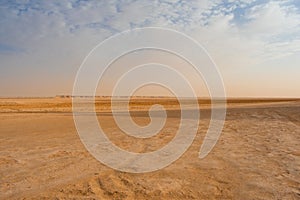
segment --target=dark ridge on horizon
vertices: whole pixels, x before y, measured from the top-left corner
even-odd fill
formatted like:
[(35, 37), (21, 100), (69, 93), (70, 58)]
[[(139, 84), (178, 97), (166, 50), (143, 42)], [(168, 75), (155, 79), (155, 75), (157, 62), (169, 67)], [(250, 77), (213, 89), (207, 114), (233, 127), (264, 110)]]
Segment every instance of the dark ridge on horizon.
[[(254, 101), (257, 102), (269, 102), (294, 101), (300, 101), (300, 97), (234, 97), (218, 98), (202, 97), (198, 97), (197, 96), (198, 100), (212, 101), (210, 100), (221, 101), (227, 100), (227, 103), (233, 103), (238, 102), (245, 103), (249, 102), (250, 103)], [(113, 97), (111, 96), (104, 96), (106, 95), (98, 96), (87, 96), (81, 95), (83, 96), (62, 95), (57, 95), (55, 96), (40, 96), (42, 97), (36, 96), (18, 96), (12, 97), (14, 96), (1, 97), (0, 95), (0, 99), (55, 99), (53, 98), (61, 99), (82, 98), (99, 98), (110, 99)], [(172, 96), (158, 96), (152, 95), (154, 96), (147, 95), (149, 96), (115, 96), (114, 98), (120, 99), (124, 99), (129, 97), (137, 100), (140, 99), (177, 99), (177, 97)], [(194, 97), (178, 97), (180, 99), (191, 99)]]

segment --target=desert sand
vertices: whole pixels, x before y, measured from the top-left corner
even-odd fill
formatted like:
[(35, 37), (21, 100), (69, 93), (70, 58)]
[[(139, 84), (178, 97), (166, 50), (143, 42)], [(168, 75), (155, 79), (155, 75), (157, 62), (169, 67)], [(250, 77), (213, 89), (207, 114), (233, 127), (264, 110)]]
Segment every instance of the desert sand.
[[(0, 103), (0, 199), (300, 199), (300, 100), (229, 100), (225, 125), (218, 143), (210, 154), (203, 159), (198, 159), (198, 153), (209, 124), (210, 116), (209, 101), (200, 101), (201, 113), (201, 119), (197, 135), (191, 147), (176, 161), (164, 169), (150, 173), (134, 174), (116, 171), (100, 163), (87, 151), (81, 142), (75, 128), (71, 106), (71, 98), (1, 98)], [(166, 107), (168, 115), (167, 123), (160, 134), (148, 139), (139, 139), (130, 137), (122, 133), (115, 124), (110, 111), (109, 99), (101, 98), (96, 101), (97, 113), (100, 123), (107, 130), (109, 138), (117, 145), (127, 150), (141, 153), (155, 150), (163, 146), (174, 137), (179, 122), (180, 112), (176, 100), (170, 99), (153, 100), (149, 99), (134, 99), (131, 103), (132, 116), (136, 123), (146, 125), (149, 121), (147, 110), (154, 102), (159, 102)]]

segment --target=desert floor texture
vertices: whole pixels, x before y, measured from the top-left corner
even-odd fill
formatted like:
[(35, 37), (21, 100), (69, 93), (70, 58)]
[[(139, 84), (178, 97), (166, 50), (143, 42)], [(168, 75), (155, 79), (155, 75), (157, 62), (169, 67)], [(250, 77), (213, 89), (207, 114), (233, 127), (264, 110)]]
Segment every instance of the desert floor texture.
[[(80, 140), (75, 128), (72, 112), (71, 98), (58, 98), (0, 98), (0, 199), (244, 199), (300, 199), (300, 100), (233, 100), (228, 102), (227, 115), (224, 128), (218, 143), (210, 154), (204, 159), (198, 159), (198, 153), (210, 121), (210, 111), (208, 102), (203, 101), (203, 109), (201, 109), (201, 119), (197, 135), (192, 145), (179, 159), (164, 169), (153, 172), (141, 174), (134, 174), (116, 171), (102, 164), (89, 154)], [(142, 139), (132, 138), (124, 134), (117, 127), (109, 110), (109, 98), (100, 98), (96, 101), (97, 113), (99, 122), (106, 131), (110, 139), (117, 145), (127, 150), (141, 153), (145, 152), (154, 151), (169, 142), (174, 136), (178, 127), (180, 112), (176, 100), (163, 98), (159, 100), (155, 99), (133, 99), (130, 104), (132, 116), (135, 122), (141, 125), (146, 125), (149, 121), (147, 110), (151, 104), (159, 102), (167, 108), (168, 118), (166, 124), (160, 134), (148, 139)]]

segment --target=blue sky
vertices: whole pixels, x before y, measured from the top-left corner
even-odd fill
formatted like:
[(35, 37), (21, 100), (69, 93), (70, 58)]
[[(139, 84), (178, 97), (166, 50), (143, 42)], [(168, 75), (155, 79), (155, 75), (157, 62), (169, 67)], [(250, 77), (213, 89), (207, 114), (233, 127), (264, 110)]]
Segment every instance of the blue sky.
[(296, 0), (277, 1), (265, 0), (212, 0), (186, 1), (156, 0), (152, 1), (138, 0), (87, 1), (83, 0), (70, 1), (66, 0), (48, 1), (27, 0), (21, 1), (5, 1), (1, 0), (0, 8), (0, 96), (52, 96), (58, 94), (71, 94), (73, 83), (77, 71), (84, 58), (93, 47), (106, 38), (116, 33), (129, 29), (152, 26), (171, 28), (183, 32), (199, 41), (208, 51), (220, 69), (223, 76), (228, 96), (253, 96), (300, 97), (299, 84), (300, 68), (299, 64), (300, 52), (300, 3)]

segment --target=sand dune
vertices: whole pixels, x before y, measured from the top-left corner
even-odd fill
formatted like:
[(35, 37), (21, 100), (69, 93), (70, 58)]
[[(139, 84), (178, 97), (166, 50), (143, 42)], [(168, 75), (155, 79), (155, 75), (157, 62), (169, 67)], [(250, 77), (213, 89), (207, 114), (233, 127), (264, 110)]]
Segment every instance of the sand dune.
[[(102, 164), (93, 158), (84, 147), (76, 132), (71, 111), (71, 102), (69, 98), (57, 98), (53, 99), (0, 99), (0, 199), (300, 199), (300, 102), (293, 100), (286, 101), (282, 100), (274, 102), (270, 100), (260, 101), (230, 101), (224, 129), (218, 143), (210, 154), (204, 159), (198, 159), (198, 152), (209, 124), (210, 114), (209, 104), (204, 102), (198, 134), (192, 145), (182, 157), (168, 167), (158, 171), (142, 174), (133, 174), (116, 171)], [(124, 134), (116, 127), (109, 109), (109, 103), (105, 100), (96, 103), (100, 123), (109, 132), (108, 137), (117, 145), (130, 151), (141, 152), (153, 151), (165, 145), (175, 135), (180, 114), (176, 100), (165, 99), (160, 101), (168, 110), (168, 117), (166, 125), (160, 134), (148, 139), (131, 138)], [(151, 101), (146, 105), (144, 101), (135, 100), (131, 103), (132, 115), (137, 124), (147, 124), (149, 120), (146, 110), (152, 105)]]

